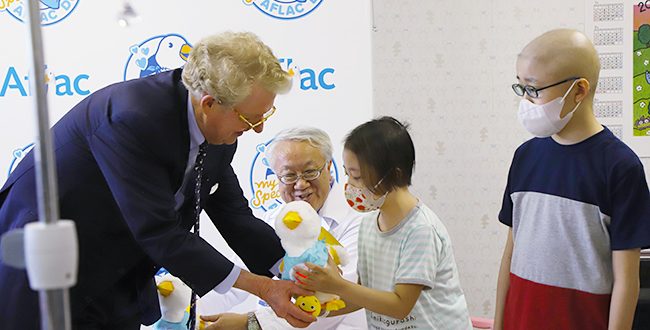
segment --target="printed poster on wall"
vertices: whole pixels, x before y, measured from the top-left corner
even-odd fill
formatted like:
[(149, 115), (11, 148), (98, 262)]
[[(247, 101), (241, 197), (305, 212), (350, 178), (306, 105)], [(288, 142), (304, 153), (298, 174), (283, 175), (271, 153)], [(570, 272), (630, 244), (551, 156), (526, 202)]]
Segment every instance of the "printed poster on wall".
[(594, 102), (594, 111), (599, 120), (609, 128), (641, 157), (650, 157), (650, 6), (650, 1), (599, 0), (601, 1), (587, 0), (586, 5), (586, 32), (592, 39), (600, 57), (601, 70)]

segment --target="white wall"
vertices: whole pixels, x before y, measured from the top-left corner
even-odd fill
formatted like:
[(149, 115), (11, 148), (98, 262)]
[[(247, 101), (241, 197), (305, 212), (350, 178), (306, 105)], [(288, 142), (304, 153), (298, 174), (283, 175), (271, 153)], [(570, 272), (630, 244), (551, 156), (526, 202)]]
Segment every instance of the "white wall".
[[(373, 61), (374, 103), (375, 115), (391, 115), (410, 122), (416, 149), (416, 171), (413, 189), (441, 218), (450, 231), (461, 278), (472, 315), (493, 316), (497, 275), (507, 228), (497, 220), (508, 168), (515, 148), (529, 137), (516, 120), (518, 100), (509, 86), (515, 81), (515, 56), (526, 43), (546, 30), (562, 27), (585, 29), (585, 2), (577, 0), (517, 1), (385, 1), (375, 0), (374, 5)], [(650, 159), (643, 159), (647, 172), (650, 167)]]

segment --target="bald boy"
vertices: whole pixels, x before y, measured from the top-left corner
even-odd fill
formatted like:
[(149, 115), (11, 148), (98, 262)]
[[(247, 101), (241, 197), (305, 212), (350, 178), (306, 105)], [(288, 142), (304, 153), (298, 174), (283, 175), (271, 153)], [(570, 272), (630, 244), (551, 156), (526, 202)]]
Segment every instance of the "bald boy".
[(530, 42), (518, 56), (516, 65), (517, 83), (511, 86), (521, 100), (518, 113), (519, 121), (534, 137), (521, 145), (515, 152), (510, 169), (499, 218), (500, 222), (510, 227), (498, 279), (494, 329), (631, 329), (639, 290), (639, 269), (640, 249), (650, 247), (650, 197), (643, 167), (636, 154), (597, 121), (593, 113), (593, 101), (600, 68), (598, 56), (590, 40), (583, 34), (575, 30), (561, 29), (547, 32)]

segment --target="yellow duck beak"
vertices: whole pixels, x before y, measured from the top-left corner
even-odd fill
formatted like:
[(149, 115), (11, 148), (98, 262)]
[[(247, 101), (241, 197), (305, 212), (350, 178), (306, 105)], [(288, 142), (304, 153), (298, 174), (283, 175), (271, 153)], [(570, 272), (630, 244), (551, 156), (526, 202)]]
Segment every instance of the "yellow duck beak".
[(162, 281), (157, 287), (158, 290), (162, 296), (166, 297), (170, 295), (174, 290), (174, 287), (172, 282), (170, 281)]
[(290, 211), (283, 217), (283, 222), (287, 228), (288, 227), (291, 230), (295, 229), (302, 221), (302, 219), (298, 213), (294, 211)]
[(295, 71), (293, 67), (289, 69), (288, 72), (289, 76), (292, 77), (298, 73), (299, 73), (297, 69)]
[(185, 61), (187, 61), (190, 51), (191, 53), (192, 47), (187, 44), (184, 44), (181, 48), (180, 52), (179, 53), (180, 57)]

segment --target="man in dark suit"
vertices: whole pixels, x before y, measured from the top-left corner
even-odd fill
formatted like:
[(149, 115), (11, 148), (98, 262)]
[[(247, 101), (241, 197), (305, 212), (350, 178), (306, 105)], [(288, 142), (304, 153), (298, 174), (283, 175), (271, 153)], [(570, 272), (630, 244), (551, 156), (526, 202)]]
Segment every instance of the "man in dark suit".
[[(303, 327), (314, 319), (290, 303), (292, 294), (309, 294), (287, 281), (275, 281), (257, 274), (270, 276), (284, 253), (277, 237), (270, 227), (253, 216), (230, 164), (236, 149), (236, 138), (248, 130), (262, 131), (264, 122), (275, 110), (273, 104), (276, 94), (286, 92), (292, 82), (268, 47), (250, 33), (224, 33), (201, 40), (194, 48), (184, 68), (112, 85), (93, 93), (68, 112), (53, 128), (61, 218), (75, 220), (79, 242), (79, 268), (77, 285), (70, 290), (73, 327), (80, 329), (138, 329), (140, 324), (151, 324), (161, 317), (153, 275), (162, 266), (181, 279), (201, 296), (211, 290), (223, 293), (233, 286), (248, 291), (267, 301), (277, 314), (295, 325)], [(38, 219), (33, 156), (31, 152), (16, 168), (0, 191), (0, 235)], [(0, 262), (0, 329), (35, 329), (39, 328), (38, 295), (29, 288), (26, 271), (12, 268)], [(205, 241), (189, 231), (202, 207), (230, 246), (246, 263), (251, 272), (238, 268)]]

